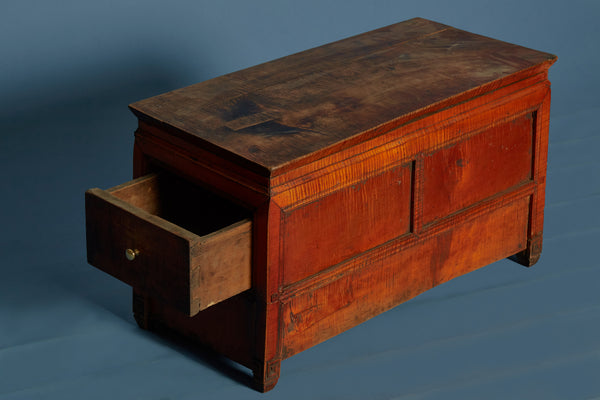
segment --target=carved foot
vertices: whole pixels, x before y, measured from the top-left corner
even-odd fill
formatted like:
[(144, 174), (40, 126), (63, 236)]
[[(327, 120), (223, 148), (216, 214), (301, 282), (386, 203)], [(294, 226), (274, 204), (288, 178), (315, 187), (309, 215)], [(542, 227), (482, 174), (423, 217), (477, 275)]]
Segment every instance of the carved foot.
[(277, 383), (280, 375), (280, 368), (281, 360), (271, 360), (267, 362), (257, 362), (257, 366), (253, 370), (253, 387), (258, 391), (263, 393), (269, 391), (273, 389)]
[(535, 236), (528, 240), (528, 244), (526, 249), (508, 258), (520, 264), (525, 266), (530, 267), (537, 263), (541, 255), (542, 249), (542, 234), (540, 234)]

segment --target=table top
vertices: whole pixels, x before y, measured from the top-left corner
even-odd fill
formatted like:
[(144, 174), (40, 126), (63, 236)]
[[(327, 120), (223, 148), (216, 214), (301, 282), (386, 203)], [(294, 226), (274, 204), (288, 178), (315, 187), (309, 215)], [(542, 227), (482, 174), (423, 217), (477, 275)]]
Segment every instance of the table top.
[(556, 56), (471, 33), (421, 18), (415, 18), (242, 70), (134, 103), (129, 107), (140, 119), (166, 127), (183, 137), (252, 164), (270, 174), (276, 174), (277, 170), (332, 147), (369, 137), (369, 132), (397, 120), (446, 106), (457, 96), (470, 92), (474, 96), (486, 85), (501, 86), (512, 75), (528, 70), (534, 72), (541, 66), (548, 67), (555, 61)]

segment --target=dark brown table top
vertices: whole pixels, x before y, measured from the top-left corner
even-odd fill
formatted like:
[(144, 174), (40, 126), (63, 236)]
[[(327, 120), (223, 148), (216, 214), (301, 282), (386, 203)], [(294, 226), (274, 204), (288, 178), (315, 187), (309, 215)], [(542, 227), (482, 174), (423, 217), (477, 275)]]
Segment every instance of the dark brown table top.
[(141, 119), (173, 127), (178, 134), (238, 158), (271, 172), (287, 164), (371, 130), (381, 125), (439, 103), (492, 82), (500, 81), (518, 72), (554, 62), (555, 56), (471, 33), (425, 19), (415, 18), (262, 64), (134, 103), (130, 107)]

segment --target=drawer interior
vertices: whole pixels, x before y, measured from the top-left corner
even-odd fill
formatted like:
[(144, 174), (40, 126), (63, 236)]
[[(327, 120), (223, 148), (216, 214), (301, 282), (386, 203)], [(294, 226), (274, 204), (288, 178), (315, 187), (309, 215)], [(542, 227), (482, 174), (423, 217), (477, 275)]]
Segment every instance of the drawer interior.
[(250, 212), (225, 198), (213, 193), (174, 174), (164, 171), (160, 171), (120, 185), (107, 191), (114, 196), (130, 204), (151, 214), (158, 216), (195, 234), (201, 236), (214, 232), (246, 218), (251, 218)]

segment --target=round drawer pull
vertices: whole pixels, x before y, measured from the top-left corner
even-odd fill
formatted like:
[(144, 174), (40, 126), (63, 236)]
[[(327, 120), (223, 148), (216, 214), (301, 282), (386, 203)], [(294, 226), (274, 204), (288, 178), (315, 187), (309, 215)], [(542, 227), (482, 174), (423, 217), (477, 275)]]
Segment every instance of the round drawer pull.
[(129, 248), (125, 250), (125, 254), (126, 258), (130, 261), (132, 261), (138, 256), (140, 252), (136, 249), (131, 249)]

